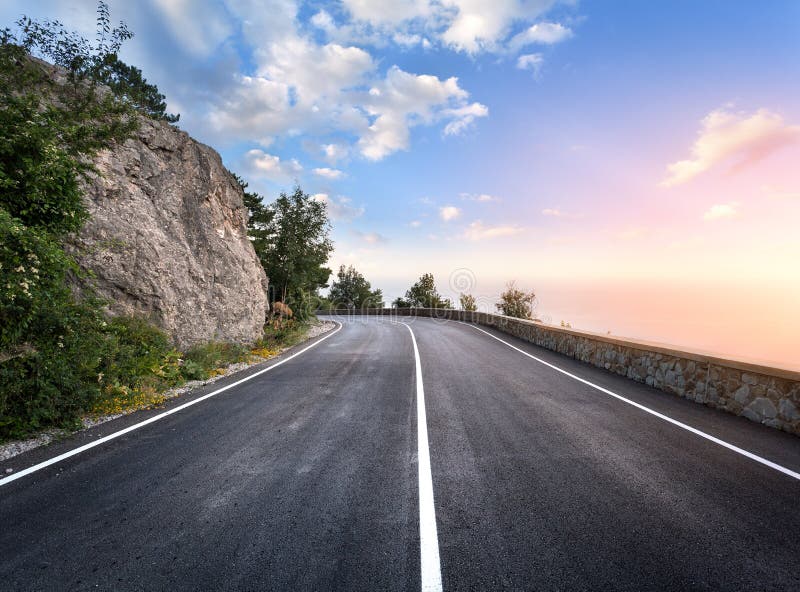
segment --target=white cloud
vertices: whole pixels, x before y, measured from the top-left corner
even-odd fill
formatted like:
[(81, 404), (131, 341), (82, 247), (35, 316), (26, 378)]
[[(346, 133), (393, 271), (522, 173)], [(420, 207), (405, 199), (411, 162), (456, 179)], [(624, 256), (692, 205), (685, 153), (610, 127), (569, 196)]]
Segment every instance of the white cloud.
[(278, 156), (269, 154), (259, 149), (252, 149), (245, 154), (244, 161), (244, 167), (250, 175), (257, 177), (268, 179), (278, 182), (285, 182), (292, 179), (302, 172), (303, 168), (296, 159), (285, 161)]
[(542, 22), (533, 25), (527, 29), (513, 37), (509, 42), (509, 50), (515, 52), (528, 45), (535, 44), (552, 45), (570, 38), (573, 33), (569, 28), (557, 23)]
[(478, 202), (497, 202), (501, 200), (498, 197), (488, 194), (483, 193), (479, 194), (461, 193), (460, 195), (461, 199)]
[(343, 144), (329, 143), (331, 144), (326, 144), (321, 147), (324, 154), (324, 157), (327, 162), (334, 164), (340, 160), (346, 158), (349, 152), (349, 148)]
[(314, 168), (312, 172), (318, 176), (333, 180), (341, 178), (345, 175), (341, 170), (324, 167), (319, 168)]
[(533, 72), (535, 76), (538, 76), (544, 63), (544, 59), (541, 53), (534, 54), (526, 54), (518, 56), (516, 68), (523, 70), (529, 70)]
[(457, 108), (446, 109), (442, 112), (445, 117), (455, 118), (444, 127), (444, 135), (458, 135), (470, 127), (474, 122), (475, 118), (488, 116), (489, 112), (488, 107), (479, 103), (473, 103)]
[(557, 217), (562, 217), (566, 215), (563, 212), (556, 208), (546, 208), (541, 211), (542, 214), (546, 216)]
[(502, 42), (507, 37), (513, 23), (520, 21), (533, 21), (553, 6), (555, 0), (443, 0), (442, 5), (451, 11), (455, 11), (455, 15), (441, 37), (446, 44), (457, 50), (472, 54), (484, 51), (503, 51)]
[(445, 206), (439, 208), (439, 216), (443, 221), (448, 222), (457, 218), (460, 217), (461, 213), (462, 213), (460, 209), (454, 206)]
[(735, 169), (747, 167), (770, 155), (784, 146), (800, 139), (800, 126), (786, 124), (781, 116), (763, 108), (750, 115), (742, 112), (734, 112), (723, 108), (711, 112), (702, 120), (697, 139), (691, 148), (691, 158), (671, 163), (667, 168), (668, 174), (661, 184), (665, 188), (685, 183), (715, 166), (724, 162), (733, 161)]
[(461, 129), (470, 124), (479, 113), (485, 114), (489, 111), (477, 104), (467, 104), (468, 93), (459, 86), (457, 78), (453, 77), (443, 80), (435, 76), (410, 74), (393, 65), (388, 72), (384, 80), (374, 85), (366, 95), (365, 107), (374, 120), (359, 138), (358, 145), (362, 155), (371, 160), (379, 160), (394, 152), (409, 148), (410, 127), (424, 123), (431, 123), (440, 119), (449, 119), (448, 127), (455, 122), (461, 122)]
[(521, 233), (524, 229), (520, 227), (510, 225), (488, 226), (484, 225), (479, 219), (471, 223), (464, 232), (463, 237), (472, 241), (476, 241), (514, 235)]
[(431, 12), (431, 3), (427, 0), (392, 0), (388, 2), (384, 0), (341, 0), (354, 19), (365, 21), (377, 26), (388, 25), (396, 25), (403, 21), (428, 16)]
[(413, 228), (417, 228), (421, 226), (422, 222), (418, 220), (414, 220), (409, 223), (409, 226)]
[(729, 203), (712, 205), (703, 215), (703, 220), (711, 221), (728, 218), (732, 218), (738, 216), (738, 203), (734, 202)]
[(410, 34), (401, 32), (397, 32), (392, 35), (392, 40), (397, 44), (407, 48), (410, 48), (423, 43), (423, 37), (418, 34)]
[(353, 206), (349, 198), (342, 196), (335, 198), (331, 198), (328, 194), (322, 193), (312, 195), (312, 199), (325, 203), (329, 215), (331, 220), (347, 222), (361, 216), (365, 211), (363, 207), (359, 207)]

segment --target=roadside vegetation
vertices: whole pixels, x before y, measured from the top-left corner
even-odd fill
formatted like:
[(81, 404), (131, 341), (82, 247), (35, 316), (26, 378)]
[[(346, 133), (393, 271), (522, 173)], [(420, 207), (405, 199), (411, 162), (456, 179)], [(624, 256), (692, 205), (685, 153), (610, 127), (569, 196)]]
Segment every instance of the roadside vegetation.
[(372, 289), (371, 283), (359, 272), (352, 266), (347, 267), (341, 265), (335, 279), (331, 284), (327, 300), (327, 309), (351, 309), (382, 308), (384, 304), (382, 289)]
[(405, 298), (399, 297), (393, 301), (392, 306), (396, 308), (442, 308), (446, 309), (453, 308), (452, 303), (450, 299), (444, 298), (440, 295), (436, 287), (433, 274), (426, 273), (405, 292)]
[(507, 285), (505, 291), (501, 293), (500, 300), (496, 305), (496, 309), (502, 314), (507, 316), (524, 319), (533, 319), (537, 302), (535, 293), (533, 291), (527, 292), (518, 288), (515, 281), (510, 281)]
[[(65, 237), (80, 230), (89, 215), (83, 203), (82, 181), (96, 172), (90, 164), (95, 154), (132, 136), (141, 115), (174, 123), (179, 116), (167, 113), (163, 95), (137, 69), (118, 60), (119, 48), (133, 35), (124, 24), (112, 27), (107, 4), (99, 3), (96, 43), (91, 43), (56, 21), (18, 20), (16, 29), (0, 30), (0, 441), (23, 437), (45, 428), (78, 428), (82, 417), (161, 404), (165, 390), (192, 380), (205, 380), (222, 373), (228, 364), (270, 358), (282, 348), (300, 340), (308, 328), (306, 310), (298, 306), (302, 314), (269, 319), (262, 339), (250, 346), (211, 342), (182, 352), (173, 347), (167, 335), (141, 318), (106, 316), (103, 301), (88, 292), (81, 270), (64, 248)], [(246, 194), (257, 253), (279, 280), (280, 299), (297, 301), (301, 290), (323, 286), (331, 270), (321, 267), (331, 249), (323, 203), (314, 202), (298, 188), (292, 196), (282, 195), (274, 205), (264, 206), (257, 194)], [(54, 80), (51, 67), (30, 58), (37, 57), (61, 67), (65, 79)], [(304, 231), (313, 239), (311, 245), (302, 242)], [(72, 287), (84, 285), (80, 298)]]
[(462, 310), (469, 312), (473, 312), (477, 311), (477, 304), (476, 299), (472, 294), (461, 293), (459, 297), (459, 303)]

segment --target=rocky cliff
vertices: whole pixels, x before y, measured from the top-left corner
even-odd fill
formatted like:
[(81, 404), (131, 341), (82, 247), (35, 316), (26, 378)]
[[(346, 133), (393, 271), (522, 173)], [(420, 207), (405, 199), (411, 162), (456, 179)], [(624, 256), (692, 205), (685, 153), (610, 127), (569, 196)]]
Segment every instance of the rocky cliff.
[(109, 300), (109, 312), (145, 316), (169, 333), (180, 348), (213, 340), (251, 342), (261, 334), (268, 305), (266, 295), (267, 279), (246, 233), (246, 211), (241, 190), (214, 150), (193, 140), (187, 134), (163, 122), (142, 118), (139, 130), (119, 148), (101, 153), (95, 163), (100, 174), (86, 185), (86, 198), (91, 217), (70, 247), (82, 267), (91, 272), (95, 292)]

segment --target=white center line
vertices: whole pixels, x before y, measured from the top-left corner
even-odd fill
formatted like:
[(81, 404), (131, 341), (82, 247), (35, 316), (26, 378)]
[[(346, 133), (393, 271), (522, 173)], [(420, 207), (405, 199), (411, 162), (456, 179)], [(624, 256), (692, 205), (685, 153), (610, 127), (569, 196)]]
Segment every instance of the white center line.
[(418, 477), (419, 489), (421, 584), (422, 591), (438, 592), (442, 591), (442, 583), (432, 480), (428, 439), (424, 392), (420, 356), (415, 336), (410, 326), (405, 323), (400, 323), (406, 326), (411, 335), (415, 358), (418, 437)]
[(800, 481), (800, 473), (794, 471), (718, 438), (642, 405), (562, 369), (535, 356), (474, 325), (460, 321), (455, 322), (469, 326), (485, 334), (530, 358), (571, 378), (643, 411), (710, 441)]
[(261, 370), (225, 386), (210, 393), (147, 419), (116, 432), (47, 460), (20, 471), (7, 477), (0, 479), (0, 486), (5, 485), (11, 482), (95, 447), (171, 415), (241, 384), (272, 370), (298, 356), (321, 343), (339, 331), (342, 327), (341, 323), (334, 321), (339, 325), (336, 329), (318, 340), (297, 352)]

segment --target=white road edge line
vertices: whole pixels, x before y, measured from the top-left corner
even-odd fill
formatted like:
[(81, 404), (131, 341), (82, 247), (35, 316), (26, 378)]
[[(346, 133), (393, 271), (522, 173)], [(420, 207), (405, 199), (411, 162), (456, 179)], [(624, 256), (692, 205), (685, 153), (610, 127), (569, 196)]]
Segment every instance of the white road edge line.
[(401, 322), (409, 331), (412, 341), (415, 359), (418, 436), (418, 460), (420, 553), (421, 565), (421, 591), (426, 592), (442, 592), (442, 583), (438, 540), (428, 439), (424, 389), (419, 351), (413, 330), (408, 324)]
[(343, 325), (339, 321), (334, 321), (339, 325), (336, 329), (310, 345), (268, 367), (210, 393), (164, 412), (99, 439), (27, 468), (0, 480), (0, 486), (2, 486), (64, 460), (145, 426), (151, 424), (164, 418), (219, 394), (267, 372), (289, 361), (321, 343), (339, 331)]
[(527, 352), (472, 324), (461, 321), (455, 322), (469, 326), (485, 334), (532, 359), (571, 378), (643, 411), (703, 438), (784, 474), (800, 481), (800, 473), (794, 471), (718, 438), (674, 419), (615, 393), (591, 382), (562, 369)]

